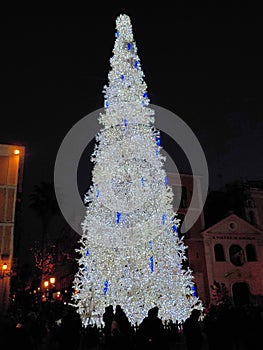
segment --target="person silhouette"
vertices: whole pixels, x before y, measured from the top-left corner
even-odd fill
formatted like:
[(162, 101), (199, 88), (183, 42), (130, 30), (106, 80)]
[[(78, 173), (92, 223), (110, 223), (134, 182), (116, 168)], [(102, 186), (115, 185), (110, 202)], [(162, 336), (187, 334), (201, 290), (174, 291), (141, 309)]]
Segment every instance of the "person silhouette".
[(183, 325), (183, 336), (184, 334), (187, 350), (199, 350), (202, 348), (203, 342), (203, 337), (199, 321), (199, 318), (201, 314), (201, 311), (197, 309), (193, 309), (191, 314), (189, 318), (186, 319)]
[(128, 349), (131, 345), (131, 325), (126, 314), (120, 305), (116, 305), (114, 317), (112, 322), (111, 331), (111, 336), (112, 334), (111, 340), (113, 348), (117, 350), (118, 349), (122, 350), (123, 349)]
[(105, 341), (106, 346), (110, 346), (111, 334), (111, 330), (112, 324), (114, 317), (114, 312), (113, 305), (109, 305), (105, 307), (105, 311), (103, 314), (104, 329)]
[(161, 319), (158, 316), (159, 309), (156, 305), (148, 311), (148, 314), (143, 320), (139, 326), (139, 349), (153, 349), (151, 350), (157, 349), (155, 350), (160, 349), (160, 346), (163, 345), (164, 337), (164, 326)]

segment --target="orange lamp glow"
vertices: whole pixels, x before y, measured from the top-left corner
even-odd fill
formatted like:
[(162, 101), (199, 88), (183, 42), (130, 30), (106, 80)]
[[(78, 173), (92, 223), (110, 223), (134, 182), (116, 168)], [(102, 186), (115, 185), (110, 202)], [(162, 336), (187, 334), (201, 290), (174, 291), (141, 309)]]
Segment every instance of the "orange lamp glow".
[(13, 153), (16, 155), (19, 155), (20, 154), (20, 150), (19, 149), (15, 149)]
[(55, 277), (51, 277), (50, 279), (50, 283), (53, 284), (55, 284), (56, 278)]

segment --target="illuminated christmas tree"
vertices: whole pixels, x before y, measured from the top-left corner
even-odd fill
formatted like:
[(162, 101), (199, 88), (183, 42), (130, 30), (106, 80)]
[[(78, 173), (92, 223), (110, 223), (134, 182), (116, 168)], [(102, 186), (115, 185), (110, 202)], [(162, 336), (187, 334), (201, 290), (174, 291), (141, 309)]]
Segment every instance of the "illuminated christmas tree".
[(149, 107), (149, 97), (134, 39), (130, 19), (127, 15), (120, 15), (116, 21), (115, 43), (112, 56), (110, 60), (111, 69), (108, 75), (108, 85), (104, 87), (105, 109), (98, 117), (103, 127), (96, 136), (96, 144), (91, 159), (94, 164), (92, 175), (92, 185), (84, 198), (87, 207), (85, 219), (82, 223), (83, 233), (81, 237), (78, 262), (79, 268), (74, 280), (74, 293), (72, 298), (85, 327), (91, 323), (100, 323), (107, 304), (121, 305), (132, 324), (140, 323), (151, 307), (158, 305), (161, 319), (181, 322), (188, 318), (193, 308), (203, 308), (199, 299), (195, 294), (193, 278), (191, 269), (183, 269), (183, 263), (186, 259), (185, 251), (187, 247), (178, 236), (180, 221), (172, 208), (173, 193), (168, 183), (164, 166), (165, 158), (162, 154), (160, 133), (154, 126), (154, 110)]

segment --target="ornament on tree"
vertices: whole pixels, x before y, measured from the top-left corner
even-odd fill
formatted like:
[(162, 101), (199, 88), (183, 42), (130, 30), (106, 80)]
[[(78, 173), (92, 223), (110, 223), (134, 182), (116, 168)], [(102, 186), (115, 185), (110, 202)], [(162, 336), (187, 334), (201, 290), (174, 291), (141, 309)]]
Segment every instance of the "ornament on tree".
[(154, 126), (154, 110), (149, 107), (149, 98), (134, 39), (129, 16), (122, 14), (116, 20), (116, 37), (112, 56), (110, 60), (111, 69), (108, 75), (108, 85), (104, 87), (104, 112), (97, 118), (103, 127), (96, 136), (96, 145), (90, 160), (95, 164), (92, 171), (92, 185), (85, 196), (86, 213), (82, 226), (83, 233), (80, 240), (79, 257), (78, 261), (79, 269), (75, 276), (73, 286), (75, 291), (72, 298), (85, 328), (88, 324), (100, 323), (106, 306), (111, 305), (121, 305), (132, 324), (140, 323), (147, 314), (148, 310), (155, 306), (159, 306), (159, 314), (162, 319), (180, 323), (189, 317), (194, 308), (202, 309), (202, 303), (195, 294), (192, 271), (188, 268), (183, 270), (183, 264), (186, 259), (186, 246), (177, 233), (180, 222), (172, 207), (173, 193), (168, 183), (164, 166), (165, 158), (162, 154), (160, 133)]

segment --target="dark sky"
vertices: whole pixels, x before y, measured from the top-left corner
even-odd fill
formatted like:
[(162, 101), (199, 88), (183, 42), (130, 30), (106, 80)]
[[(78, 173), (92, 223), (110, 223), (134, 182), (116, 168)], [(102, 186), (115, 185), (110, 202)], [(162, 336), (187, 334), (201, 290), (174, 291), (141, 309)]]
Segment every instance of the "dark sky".
[(210, 187), (214, 189), (230, 181), (241, 178), (254, 180), (263, 178), (262, 148), (263, 144), (262, 44), (263, 14), (257, 9), (237, 6), (221, 8), (216, 6), (190, 8), (159, 6), (142, 9), (138, 3), (136, 9), (117, 8), (90, 10), (83, 16), (2, 16), (0, 37), (1, 53), (0, 63), (1, 75), (1, 114), (0, 143), (18, 143), (26, 146), (26, 156), (24, 176), (25, 196), (32, 190), (32, 186), (52, 179), (56, 155), (62, 140), (75, 123), (92, 111), (103, 107), (102, 86), (108, 82), (109, 61), (113, 50), (116, 17), (123, 12), (129, 15), (132, 22), (134, 35), (151, 102), (172, 111), (185, 121), (195, 134), (204, 150), (208, 165), (210, 178)]

